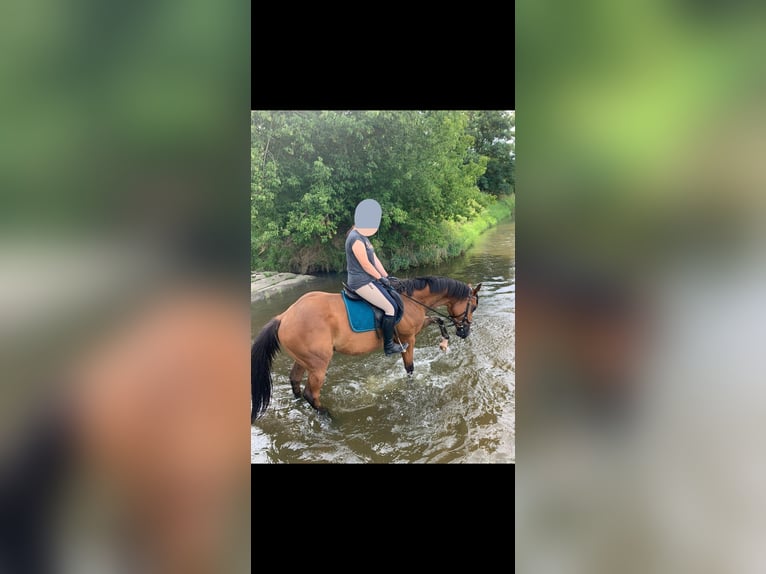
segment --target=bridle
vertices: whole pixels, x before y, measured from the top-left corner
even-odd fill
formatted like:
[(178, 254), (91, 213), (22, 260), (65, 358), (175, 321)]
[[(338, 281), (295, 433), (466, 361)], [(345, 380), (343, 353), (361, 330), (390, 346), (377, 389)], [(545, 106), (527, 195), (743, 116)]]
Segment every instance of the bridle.
[[(471, 306), (471, 295), (468, 296), (463, 315), (459, 324), (455, 321), (453, 316), (451, 314), (450, 316), (456, 329), (456, 335), (462, 338), (467, 338), (469, 330), (472, 322), (468, 318), (469, 309)], [(473, 310), (478, 306), (478, 295), (476, 292), (476, 305)]]
[[(464, 311), (461, 316), (459, 315), (445, 314), (433, 308), (402, 292), (397, 292), (398, 294), (407, 298), (421, 306), (435, 313), (441, 317), (433, 319), (438, 324), (443, 338), (450, 339), (448, 334), (442, 317), (451, 321), (456, 330), (456, 335), (465, 339), (468, 335), (470, 327), (472, 323), (468, 318), (469, 309), (471, 305), (472, 294), (476, 296), (476, 304), (473, 309), (474, 311), (478, 305), (478, 293), (469, 293)], [(456, 321), (459, 317), (461, 322)]]

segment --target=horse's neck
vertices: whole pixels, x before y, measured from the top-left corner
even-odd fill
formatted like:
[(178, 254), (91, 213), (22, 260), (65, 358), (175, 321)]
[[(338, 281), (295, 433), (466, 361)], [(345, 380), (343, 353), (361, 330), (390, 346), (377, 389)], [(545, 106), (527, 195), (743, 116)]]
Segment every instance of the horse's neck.
[(413, 294), (413, 298), (430, 307), (435, 307), (444, 305), (451, 299), (444, 293), (432, 293), (429, 288), (419, 291), (415, 291)]

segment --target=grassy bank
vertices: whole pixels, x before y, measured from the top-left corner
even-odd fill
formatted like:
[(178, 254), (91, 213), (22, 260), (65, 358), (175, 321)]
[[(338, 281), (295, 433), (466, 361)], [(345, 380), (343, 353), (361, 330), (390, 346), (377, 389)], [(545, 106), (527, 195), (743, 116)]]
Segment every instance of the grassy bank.
[(387, 267), (392, 272), (422, 265), (437, 264), (462, 254), (473, 245), (480, 235), (501, 221), (515, 216), (515, 195), (501, 197), (476, 218), (462, 223), (452, 222), (445, 222), (441, 224), (443, 240), (439, 245), (412, 250), (403, 249), (390, 257)]

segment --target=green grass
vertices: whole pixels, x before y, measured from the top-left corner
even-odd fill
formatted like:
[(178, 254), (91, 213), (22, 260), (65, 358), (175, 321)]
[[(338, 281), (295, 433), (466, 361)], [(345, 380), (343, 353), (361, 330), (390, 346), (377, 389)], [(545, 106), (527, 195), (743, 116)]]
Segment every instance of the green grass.
[(390, 257), (389, 269), (395, 271), (428, 264), (437, 264), (461, 255), (476, 242), (481, 235), (499, 222), (515, 215), (515, 195), (501, 197), (474, 219), (464, 223), (448, 222), (441, 223), (444, 241), (436, 247), (426, 247), (415, 250), (400, 249), (394, 256)]

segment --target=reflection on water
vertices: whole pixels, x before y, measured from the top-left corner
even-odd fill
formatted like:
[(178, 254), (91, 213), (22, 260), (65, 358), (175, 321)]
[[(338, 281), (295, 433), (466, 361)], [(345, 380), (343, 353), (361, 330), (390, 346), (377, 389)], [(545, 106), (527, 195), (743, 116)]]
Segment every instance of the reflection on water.
[[(266, 413), (251, 428), (251, 463), (331, 462), (342, 463), (515, 463), (514, 431), (515, 410), (515, 223), (507, 220), (485, 234), (462, 258), (437, 266), (422, 267), (397, 274), (402, 278), (424, 275), (442, 275), (476, 285), (481, 281), (480, 299), (469, 338), (463, 340), (451, 335), (449, 351), (445, 354), (437, 348), (440, 338), (437, 326), (426, 328), (417, 338), (415, 348), (415, 370), (412, 377), (407, 377), (400, 356), (387, 357), (381, 352), (354, 357), (335, 354), (322, 389), (322, 402), (333, 414), (332, 420), (317, 414), (304, 400), (294, 399), (287, 376), (293, 361), (282, 351), (273, 362), (274, 389), (271, 403)], [(317, 290), (338, 292), (345, 275), (332, 275), (252, 305), (252, 325), (254, 335), (273, 316), (283, 311), (305, 292)]]

